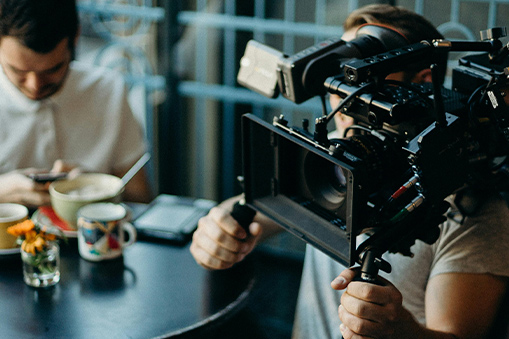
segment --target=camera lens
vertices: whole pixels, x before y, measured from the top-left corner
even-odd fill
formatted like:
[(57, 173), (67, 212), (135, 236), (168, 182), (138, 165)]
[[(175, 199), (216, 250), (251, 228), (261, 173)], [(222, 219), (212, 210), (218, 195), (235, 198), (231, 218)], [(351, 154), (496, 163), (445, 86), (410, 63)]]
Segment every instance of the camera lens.
[(334, 168), (334, 172), (335, 176), (339, 183), (342, 187), (346, 187), (346, 177), (344, 173), (343, 168), (340, 166), (335, 166)]
[(346, 198), (346, 189), (347, 179), (343, 168), (316, 154), (309, 152), (306, 156), (304, 162), (304, 174), (307, 188), (311, 194), (315, 202), (321, 206), (329, 210), (335, 210), (342, 206)]

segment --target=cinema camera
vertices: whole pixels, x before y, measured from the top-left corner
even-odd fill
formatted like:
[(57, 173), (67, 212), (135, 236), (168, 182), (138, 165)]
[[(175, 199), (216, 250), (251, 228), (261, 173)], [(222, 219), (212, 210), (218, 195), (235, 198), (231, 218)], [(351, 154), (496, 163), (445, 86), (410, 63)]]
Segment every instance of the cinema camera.
[[(247, 45), (238, 76), (241, 84), (272, 99), (280, 94), (298, 104), (319, 95), (324, 103), (326, 92), (342, 97), (341, 104), (328, 114), (316, 119), (314, 132), (310, 132), (307, 120), (301, 128), (290, 127), (285, 117), (275, 117), (272, 125), (251, 114), (242, 117), (243, 167), (245, 206), (268, 216), (286, 229), (345, 265), (362, 264), (364, 280), (376, 277), (378, 270), (390, 271), (390, 265), (380, 258), (387, 251), (411, 255), (410, 248), (418, 238), (432, 244), (438, 237), (438, 227), (448, 206), (443, 199), (465, 187), (492, 188), (507, 182), (509, 143), (509, 113), (504, 100), (504, 89), (508, 81), (508, 49), (499, 39), (507, 34), (505, 28), (495, 28), (481, 32), (481, 42), (439, 40), (410, 44), (396, 31), (377, 25), (366, 25), (360, 28), (355, 39), (349, 42), (333, 38), (289, 57), (272, 48), (252, 40)], [(409, 84), (385, 80), (388, 74), (404, 70), (406, 65), (431, 66), (433, 81), (429, 86)], [(355, 134), (345, 138), (328, 140), (327, 125), (337, 111), (352, 117), (357, 123), (349, 129)], [(482, 52), (462, 58), (452, 74), (452, 89), (443, 88), (447, 58), (450, 51), (469, 51)], [(364, 233), (366, 238), (357, 246), (357, 236)]]

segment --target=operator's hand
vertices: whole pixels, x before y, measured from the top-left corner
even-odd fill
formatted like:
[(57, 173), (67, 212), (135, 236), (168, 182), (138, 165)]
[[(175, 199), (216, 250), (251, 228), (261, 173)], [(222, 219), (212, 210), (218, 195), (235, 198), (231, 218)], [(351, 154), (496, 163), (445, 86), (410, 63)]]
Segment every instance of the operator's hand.
[(415, 321), (411, 315), (402, 305), (402, 296), (399, 290), (394, 287), (390, 282), (382, 278), (379, 278), (383, 285), (378, 285), (353, 280), (357, 272), (352, 269), (345, 269), (331, 284), (332, 288), (338, 290), (346, 289), (341, 298), (341, 304), (338, 309), (339, 317), (341, 321), (340, 330), (344, 339), (377, 338), (391, 339), (402, 338), (411, 338), (413, 333), (417, 333), (421, 326)]
[(30, 168), (28, 169), (11, 171), (0, 175), (0, 202), (5, 203), (19, 203), (31, 208), (36, 207), (50, 203), (50, 197), (48, 191), (49, 184), (41, 183), (37, 183), (25, 175), (32, 173), (40, 172), (40, 170)]
[(262, 232), (261, 224), (254, 222), (249, 225), (249, 234), (244, 230), (230, 214), (232, 208), (220, 205), (211, 209), (209, 214), (199, 220), (197, 229), (194, 233), (190, 250), (197, 263), (208, 269), (225, 269), (244, 259), (247, 254), (251, 252), (260, 236)]

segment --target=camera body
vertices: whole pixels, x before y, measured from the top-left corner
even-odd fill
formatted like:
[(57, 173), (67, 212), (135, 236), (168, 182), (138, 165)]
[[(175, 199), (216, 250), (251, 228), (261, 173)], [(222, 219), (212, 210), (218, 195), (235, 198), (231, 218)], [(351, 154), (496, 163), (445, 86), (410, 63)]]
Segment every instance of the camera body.
[[(499, 189), (507, 180), (507, 157), (509, 153), (509, 115), (503, 96), (507, 81), (507, 48), (500, 45), (496, 37), (489, 42), (455, 43), (443, 45), (442, 41), (409, 45), (391, 32), (382, 36), (361, 36), (349, 43), (331, 40), (290, 57), (275, 53), (279, 61), (272, 60), (278, 80), (276, 90), (262, 90), (239, 73), (239, 82), (259, 92), (275, 93), (279, 90), (285, 97), (297, 103), (327, 92), (340, 96), (343, 100), (340, 112), (355, 118), (354, 135), (340, 139), (328, 139), (326, 124), (333, 114), (317, 119), (314, 132), (309, 131), (308, 121), (301, 127), (289, 126), (284, 117), (275, 117), (272, 125), (251, 114), (244, 115), (242, 121), (244, 186), (246, 202), (252, 208), (265, 214), (283, 227), (346, 266), (359, 262), (367, 247), (410, 255), (410, 248), (417, 238), (431, 243), (437, 239), (437, 221), (428, 216), (436, 212), (445, 198), (465, 186)], [(458, 68), (453, 71), (453, 89), (445, 89), (439, 84), (415, 85), (383, 81), (388, 74), (401, 70), (401, 65), (423, 61), (435, 68), (434, 79), (439, 79), (445, 73), (444, 58), (450, 50), (469, 50), (486, 50), (490, 54), (474, 55), (461, 59)], [(371, 239), (358, 246), (356, 238), (364, 232)], [(498, 59), (502, 66), (491, 66), (492, 59)], [(373, 30), (379, 35), (380, 26)]]

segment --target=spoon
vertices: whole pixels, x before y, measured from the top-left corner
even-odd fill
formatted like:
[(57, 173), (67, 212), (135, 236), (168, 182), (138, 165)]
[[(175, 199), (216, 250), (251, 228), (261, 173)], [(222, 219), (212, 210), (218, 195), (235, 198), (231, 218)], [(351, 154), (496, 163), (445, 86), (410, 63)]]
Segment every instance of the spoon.
[(134, 176), (149, 160), (152, 156), (148, 153), (146, 153), (142, 155), (142, 156), (124, 175), (121, 179), (122, 183), (122, 185), (118, 190), (119, 193), (125, 186)]

